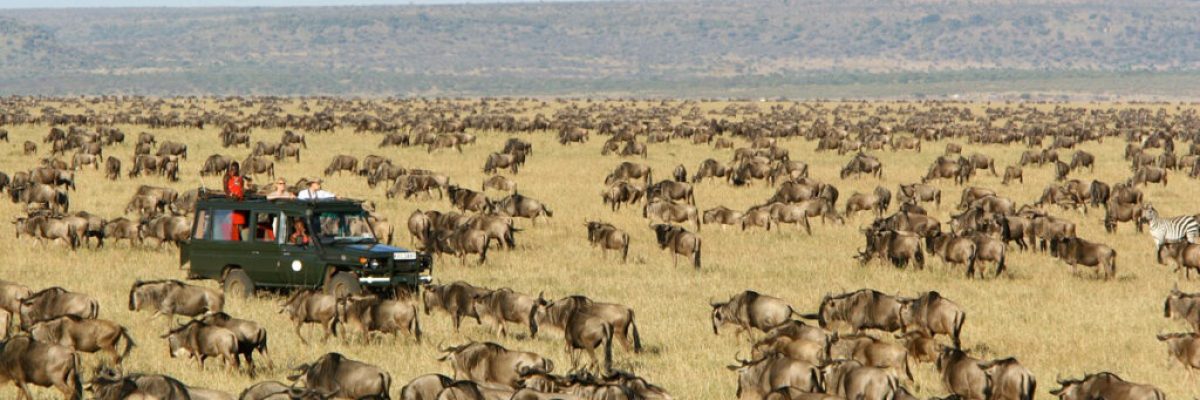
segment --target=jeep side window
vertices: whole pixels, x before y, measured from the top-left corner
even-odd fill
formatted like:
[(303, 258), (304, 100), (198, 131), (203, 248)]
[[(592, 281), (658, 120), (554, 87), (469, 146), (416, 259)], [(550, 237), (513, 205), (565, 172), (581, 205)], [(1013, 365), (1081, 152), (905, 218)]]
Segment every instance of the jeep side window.
[(289, 216), (287, 228), (288, 238), (287, 243), (292, 245), (303, 246), (307, 245), (311, 243), (311, 237), (309, 233), (302, 217), (296, 216)]
[(278, 214), (259, 212), (255, 212), (255, 240), (263, 242), (276, 242), (276, 225), (279, 218)]
[(192, 239), (202, 240), (205, 239), (211, 225), (211, 221), (209, 218), (208, 211), (202, 209), (196, 211), (196, 227)]
[(249, 240), (249, 228), (246, 223), (247, 217), (250, 211), (244, 210), (215, 210), (213, 213), (213, 225), (216, 227), (213, 230), (213, 240), (220, 241), (238, 241)]

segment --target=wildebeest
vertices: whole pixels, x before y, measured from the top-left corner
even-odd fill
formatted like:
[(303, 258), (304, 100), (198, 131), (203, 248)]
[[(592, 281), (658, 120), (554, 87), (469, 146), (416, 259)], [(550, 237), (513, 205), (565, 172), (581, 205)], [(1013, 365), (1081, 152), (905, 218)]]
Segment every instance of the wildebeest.
[(840, 172), (840, 178), (845, 179), (852, 175), (856, 176), (863, 174), (872, 175), (877, 178), (881, 178), (883, 173), (881, 162), (875, 157), (859, 152)]
[(192, 285), (176, 280), (163, 280), (145, 281), (137, 280), (132, 286), (129, 293), (129, 311), (140, 311), (146, 308), (154, 310), (154, 315), (165, 315), (169, 317), (176, 315), (182, 315), (192, 317), (207, 313), (223, 311), (224, 297), (223, 293), (214, 289)]
[(0, 343), (0, 372), (0, 382), (11, 382), (18, 390), (17, 399), (35, 399), (27, 388), (28, 384), (45, 387), (53, 387), (62, 393), (64, 399), (81, 400), (83, 395), (82, 375), (80, 357), (68, 347), (55, 344), (50, 344), (38, 341), (28, 336), (17, 336)]
[(1031, 400), (1035, 397), (1036, 389), (1036, 377), (1015, 358), (1010, 357), (1002, 359), (991, 360), (978, 364), (984, 370), (988, 383), (987, 392), (989, 400)]
[(518, 157), (511, 154), (501, 153), (491, 153), (488, 157), (483, 168), (483, 172), (486, 173), (494, 174), (503, 169), (508, 169), (511, 173), (516, 174), (521, 164), (520, 160)]
[(253, 353), (257, 351), (260, 355), (268, 356), (268, 338), (266, 330), (256, 322), (244, 319), (235, 318), (224, 312), (205, 313), (199, 320), (208, 325), (225, 328), (233, 332), (237, 340), (238, 352), (245, 360), (252, 374), (256, 367), (253, 358)]
[(920, 331), (930, 337), (940, 334), (949, 336), (956, 348), (961, 347), (961, 335), (967, 314), (954, 302), (942, 296), (937, 291), (929, 291), (915, 298), (900, 298), (898, 312), (899, 322), (903, 331)]
[(861, 290), (835, 295), (825, 295), (816, 314), (803, 314), (801, 318), (817, 320), (821, 328), (827, 328), (836, 323), (846, 324), (856, 332), (866, 329), (875, 329), (890, 332), (900, 330), (903, 326), (900, 313), (902, 303), (899, 298), (870, 289), (859, 289)]
[[(119, 364), (128, 356), (135, 343), (126, 328), (112, 321), (97, 319), (82, 319), (70, 315), (34, 324), (29, 329), (30, 335), (36, 340), (47, 343), (53, 343), (69, 347), (79, 352), (93, 353), (103, 351), (111, 355), (113, 362)], [(123, 353), (117, 350), (121, 340), (125, 341)]]
[(1115, 250), (1104, 244), (1091, 242), (1077, 237), (1058, 238), (1052, 245), (1054, 249), (1054, 255), (1070, 265), (1074, 273), (1077, 264), (1097, 268), (1097, 273), (1107, 280), (1116, 276), (1116, 260), (1117, 254)]
[(941, 376), (941, 380), (945, 390), (966, 400), (984, 400), (988, 399), (987, 391), (988, 387), (988, 378), (981, 365), (982, 361), (971, 356), (959, 349), (946, 347), (942, 350), (935, 364)]
[(481, 186), (481, 191), (485, 191), (490, 188), (491, 189), (507, 192), (515, 192), (517, 189), (517, 183), (511, 179), (502, 175), (495, 175), (485, 179)]
[(1156, 336), (1159, 341), (1166, 343), (1168, 349), (1168, 353), (1181, 363), (1190, 375), (1193, 369), (1200, 369), (1200, 336), (1194, 332), (1180, 333), (1160, 334)]
[(25, 141), (23, 145), (23, 155), (32, 155), (37, 153), (37, 146), (35, 142), (29, 141)]
[(537, 308), (535, 312), (531, 331), (535, 336), (541, 327), (552, 327), (566, 332), (573, 322), (583, 322), (583, 319), (575, 318), (576, 314), (585, 315), (589, 318), (596, 318), (611, 324), (614, 336), (621, 341), (623, 348), (637, 353), (642, 351), (641, 340), (632, 308), (621, 304), (598, 302), (583, 296), (570, 296), (552, 301), (547, 301), (539, 296)]
[(447, 188), (447, 193), (453, 206), (461, 210), (478, 212), (484, 210), (490, 203), (489, 199), (481, 192), (478, 192), (455, 185), (449, 185)]
[[(263, 381), (255, 384), (247, 388), (239, 395), (238, 400), (324, 400), (329, 398), (332, 393), (322, 393), (310, 388), (298, 388), (293, 385), (289, 385), (276, 381)], [(428, 397), (432, 399), (435, 397)]]
[(1135, 186), (1139, 184), (1160, 183), (1165, 187), (1168, 182), (1168, 174), (1167, 170), (1159, 167), (1144, 166), (1137, 169), (1130, 181), (1131, 182), (1130, 186)]
[(857, 192), (853, 193), (847, 200), (845, 208), (845, 214), (847, 218), (852, 217), (855, 212), (863, 210), (874, 210), (877, 217), (881, 217), (890, 205), (892, 196), (891, 192), (881, 186), (877, 186), (871, 194), (864, 194)]
[(609, 223), (594, 221), (588, 221), (584, 224), (587, 230), (589, 242), (594, 246), (598, 246), (605, 252), (612, 250), (621, 252), (622, 263), (627, 261), (628, 252), (630, 241), (628, 234)]
[(655, 199), (647, 202), (643, 209), (643, 217), (668, 223), (685, 223), (690, 221), (694, 223), (698, 231), (700, 231), (700, 219), (696, 207), (688, 204), (679, 204), (664, 200), (659, 199)]
[(358, 164), (358, 160), (356, 157), (349, 155), (336, 155), (331, 161), (324, 171), (324, 175), (328, 176), (332, 175), (336, 172), (340, 175), (342, 171), (348, 171), (352, 174), (356, 172)]
[(849, 335), (839, 335), (835, 333), (825, 347), (823, 356), (825, 360), (854, 360), (866, 366), (889, 369), (897, 374), (903, 373), (909, 381), (914, 380), (908, 362), (909, 355), (905, 347), (896, 343), (883, 341), (873, 336), (861, 333)]
[(529, 295), (517, 292), (509, 288), (503, 288), (495, 290), (484, 292), (475, 295), (473, 299), (473, 306), (475, 311), (480, 317), (481, 321), (486, 320), (496, 323), (497, 335), (503, 337), (507, 335), (507, 326), (509, 322), (531, 328), (530, 336), (534, 335), (532, 329), (534, 325), (534, 314), (539, 303), (537, 298)]
[(84, 319), (94, 319), (98, 317), (100, 308), (98, 301), (86, 294), (71, 292), (59, 287), (51, 287), (31, 294), (22, 300), (18, 312), (20, 319), (20, 326), (24, 330), (36, 323), (55, 319), (64, 316), (72, 316)]
[(170, 215), (160, 215), (148, 218), (142, 218), (139, 222), (140, 228), (141, 240), (148, 238), (156, 239), (159, 247), (166, 243), (172, 243), (177, 245), (187, 241), (191, 232), (191, 222), (187, 217)]
[(398, 300), (385, 300), (373, 295), (352, 295), (339, 300), (338, 318), (343, 326), (357, 330), (361, 333), (364, 343), (370, 343), (369, 336), (371, 332), (389, 333), (394, 335), (403, 330), (414, 337), (416, 341), (420, 343), (421, 331), (417, 306), (409, 302)]
[(294, 157), (296, 162), (300, 162), (301, 145), (296, 144), (281, 145), (273, 155), (276, 160), (282, 160), (288, 157)]
[(110, 156), (106, 159), (105, 166), (105, 177), (111, 180), (118, 180), (121, 172), (121, 161), (117, 157)]
[(623, 180), (642, 179), (647, 186), (652, 180), (652, 169), (647, 165), (629, 162), (622, 162), (605, 179), (605, 184), (611, 184), (618, 181)]
[(301, 328), (304, 323), (318, 323), (325, 329), (325, 335), (322, 340), (326, 340), (331, 336), (336, 336), (337, 314), (337, 300), (334, 296), (311, 290), (298, 290), (293, 293), (281, 304), (279, 313), (287, 313), (295, 328), (296, 335), (300, 338), (302, 343), (309, 343), (301, 333)]
[(719, 327), (725, 325), (734, 325), (736, 329), (736, 334), (739, 338), (743, 333), (749, 335), (750, 328), (766, 332), (790, 320), (793, 315), (799, 315), (791, 306), (781, 299), (763, 294), (751, 290), (747, 290), (730, 297), (728, 301), (722, 302), (710, 301), (712, 325), (714, 334), (719, 334)]
[(168, 341), (169, 354), (174, 358), (182, 358), (195, 359), (203, 371), (205, 362), (208, 358), (219, 358), (225, 362), (227, 369), (240, 366), (238, 342), (236, 334), (230, 330), (222, 327), (207, 324), (198, 320), (193, 320), (181, 326), (173, 329), (161, 336)]
[(914, 183), (912, 184), (903, 184), (899, 185), (896, 194), (896, 198), (899, 203), (905, 203), (934, 202), (939, 208), (941, 201), (941, 190), (934, 186), (922, 183)]
[(10, 194), (13, 199), (27, 205), (38, 205), (45, 209), (65, 213), (69, 212), (70, 204), (70, 198), (66, 191), (54, 187), (50, 185), (37, 183), (28, 183), (21, 186), (14, 186), (10, 188)]
[(439, 393), (444, 389), (450, 386), (454, 383), (454, 379), (445, 375), (437, 374), (426, 374), (415, 378), (400, 389), (399, 396), (399, 400), (436, 400)]
[(1094, 374), (1089, 374), (1080, 379), (1059, 380), (1058, 384), (1062, 387), (1049, 391), (1053, 395), (1058, 396), (1060, 400), (1083, 400), (1094, 399), (1117, 400), (1165, 400), (1166, 396), (1163, 392), (1154, 386), (1129, 382), (1112, 373), (1106, 372), (1102, 372)]
[(188, 152), (188, 146), (182, 143), (170, 141), (165, 141), (158, 146), (158, 150), (155, 155), (160, 157), (165, 156), (178, 156), (186, 160)]
[(451, 316), (456, 333), (464, 317), (470, 317), (475, 319), (477, 323), (483, 324), (474, 306), (474, 299), (478, 296), (488, 292), (488, 289), (474, 286), (465, 282), (458, 281), (447, 284), (428, 284), (422, 294), (425, 315), (430, 315), (433, 310), (443, 310)]
[(267, 174), (268, 176), (273, 178), (275, 175), (275, 166), (274, 160), (266, 156), (249, 156), (241, 163), (240, 168), (241, 173), (248, 175)]
[(328, 394), (333, 398), (348, 398), (355, 399), (370, 396), (377, 398), (386, 399), (390, 398), (391, 376), (387, 372), (376, 366), (350, 359), (338, 353), (327, 353), (313, 362), (302, 364), (293, 369), (298, 373), (287, 378), (307, 388)]
[(1008, 186), (1009, 182), (1016, 181), (1023, 184), (1023, 169), (1019, 166), (1007, 166), (1001, 183)]
[(1164, 317), (1183, 320), (1195, 331), (1200, 332), (1200, 293), (1187, 293), (1180, 291), (1176, 286), (1170, 292), (1164, 303)]
[[(702, 239), (696, 234), (688, 231), (684, 228), (679, 226), (667, 224), (656, 224), (651, 227), (655, 233), (657, 241), (661, 249), (666, 249), (672, 252), (673, 260), (673, 265), (677, 267), (679, 255), (690, 255), (693, 260), (693, 265), (696, 270), (701, 268)], [(694, 207), (692, 215), (694, 218)]]
[(720, 163), (714, 159), (709, 158), (703, 161), (696, 170), (695, 174), (691, 178), (691, 183), (699, 183), (705, 178), (713, 177), (714, 178), (724, 178), (730, 175), (730, 168)]
[(643, 196), (645, 190), (635, 185), (625, 181), (619, 181), (610, 185), (601, 193), (602, 201), (605, 205), (610, 205), (610, 209), (613, 211), (619, 210), (621, 204), (633, 204), (639, 201)]
[(823, 386), (827, 394), (839, 395), (849, 399), (868, 400), (891, 400), (895, 399), (895, 393), (900, 386), (898, 381), (887, 369), (878, 367), (865, 365), (856, 360), (842, 360), (833, 362), (823, 367), (824, 375)]
[(645, 189), (646, 199), (653, 200), (659, 199), (669, 201), (679, 201), (695, 206), (695, 198), (693, 189), (691, 185), (687, 183), (667, 180), (664, 180), (649, 186)]
[[(193, 395), (191, 388), (176, 379), (164, 375), (135, 373), (123, 375), (103, 366), (93, 379), (89, 382), (90, 386), (88, 390), (94, 394), (96, 400), (146, 400), (150, 399), (161, 400), (182, 400), (197, 399), (202, 397)], [(285, 400), (276, 398), (270, 400)]]
[(70, 225), (61, 219), (51, 218), (45, 215), (36, 215), (32, 217), (19, 217), (14, 219), (13, 223), (16, 229), (16, 237), (18, 238), (23, 234), (36, 237), (40, 243), (46, 239), (53, 241), (62, 240), (72, 249), (78, 248), (80, 241), (80, 236), (78, 232), (70, 227)]
[(977, 246), (974, 241), (969, 238), (940, 232), (935, 235), (927, 238), (927, 246), (930, 252), (938, 255), (944, 262), (954, 265), (965, 265), (966, 275), (969, 279), (974, 277)]
[(769, 354), (753, 360), (737, 360), (739, 364), (726, 367), (738, 374), (738, 384), (736, 393), (737, 399), (760, 399), (765, 398), (767, 394), (779, 389), (791, 387), (804, 391), (814, 393), (823, 391), (820, 368), (806, 362), (790, 359), (779, 354)]
[[(1182, 269), (1185, 271), (1185, 279), (1190, 279), (1190, 274), (1192, 270), (1200, 271), (1200, 245), (1183, 242), (1174, 242), (1170, 243), (1165, 243), (1159, 250), (1159, 259), (1168, 258), (1175, 264), (1175, 273)], [(1167, 263), (1160, 261), (1161, 265)]]
[(519, 388), (522, 369), (536, 369), (542, 371), (553, 371), (554, 365), (552, 361), (535, 353), (511, 350), (493, 342), (470, 342), (462, 345), (440, 349), (445, 355), (437, 360), (442, 361), (448, 361), (453, 369), (455, 379), (464, 379), (479, 383), (501, 385), (514, 389)]
[(487, 254), (490, 247), (491, 238), (488, 232), (469, 225), (463, 225), (452, 229), (431, 229), (426, 234), (424, 249), (429, 252), (447, 254), (451, 254), (458, 257), (461, 263), (465, 264), (466, 256), (470, 254), (479, 254), (478, 264), (484, 264), (487, 260)]
[(518, 193), (514, 193), (494, 203), (494, 210), (508, 216), (515, 217), (528, 218), (535, 224), (540, 217), (553, 217), (553, 212), (542, 202), (530, 197)]
[(920, 237), (916, 233), (886, 229), (877, 229), (871, 228), (863, 231), (866, 241), (865, 249), (859, 251), (854, 257), (859, 260), (861, 265), (865, 265), (876, 258), (889, 261), (896, 267), (905, 267), (911, 260), (919, 270), (924, 268), (924, 253), (921, 248)]
[(702, 223), (707, 224), (720, 224), (723, 229), (725, 225), (739, 225), (744, 214), (739, 211), (730, 209), (723, 206), (719, 206), (704, 211), (702, 215)]

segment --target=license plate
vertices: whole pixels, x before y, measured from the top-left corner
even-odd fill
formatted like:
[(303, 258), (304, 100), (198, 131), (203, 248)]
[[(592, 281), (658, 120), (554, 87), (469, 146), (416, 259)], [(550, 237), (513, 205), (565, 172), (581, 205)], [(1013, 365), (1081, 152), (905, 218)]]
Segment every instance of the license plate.
[(399, 252), (394, 254), (394, 260), (416, 260), (416, 253), (412, 252)]

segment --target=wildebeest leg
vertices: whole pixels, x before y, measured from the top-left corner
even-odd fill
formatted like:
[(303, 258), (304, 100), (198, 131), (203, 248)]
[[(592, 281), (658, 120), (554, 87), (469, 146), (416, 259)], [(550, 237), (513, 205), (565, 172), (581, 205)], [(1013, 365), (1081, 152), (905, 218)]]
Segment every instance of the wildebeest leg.
[(336, 336), (336, 325), (337, 321), (336, 317), (332, 317), (330, 321), (324, 324), (325, 334), (322, 339), (322, 343), (326, 341), (332, 336)]
[(300, 339), (303, 344), (307, 345), (308, 343), (305, 337), (303, 336), (301, 332), (301, 328), (303, 324), (302, 322), (299, 322), (295, 324), (295, 332), (296, 334)]
[(29, 391), (25, 382), (21, 380), (14, 379), (13, 382), (14, 386), (18, 389), (18, 400), (23, 399), (33, 400), (34, 398)]

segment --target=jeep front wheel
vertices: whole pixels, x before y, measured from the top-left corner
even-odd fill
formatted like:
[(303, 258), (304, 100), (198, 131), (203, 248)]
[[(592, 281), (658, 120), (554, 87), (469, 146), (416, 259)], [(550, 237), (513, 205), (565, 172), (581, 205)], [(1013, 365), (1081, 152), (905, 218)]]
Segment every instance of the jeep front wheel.
[(253, 296), (255, 287), (253, 282), (249, 276), (241, 269), (231, 269), (226, 275), (224, 279), (223, 286), (224, 292), (229, 295), (239, 298), (248, 298)]
[(353, 294), (357, 294), (361, 292), (361, 287), (355, 275), (347, 272), (337, 272), (325, 283), (324, 288), (326, 293), (337, 298), (342, 298)]

